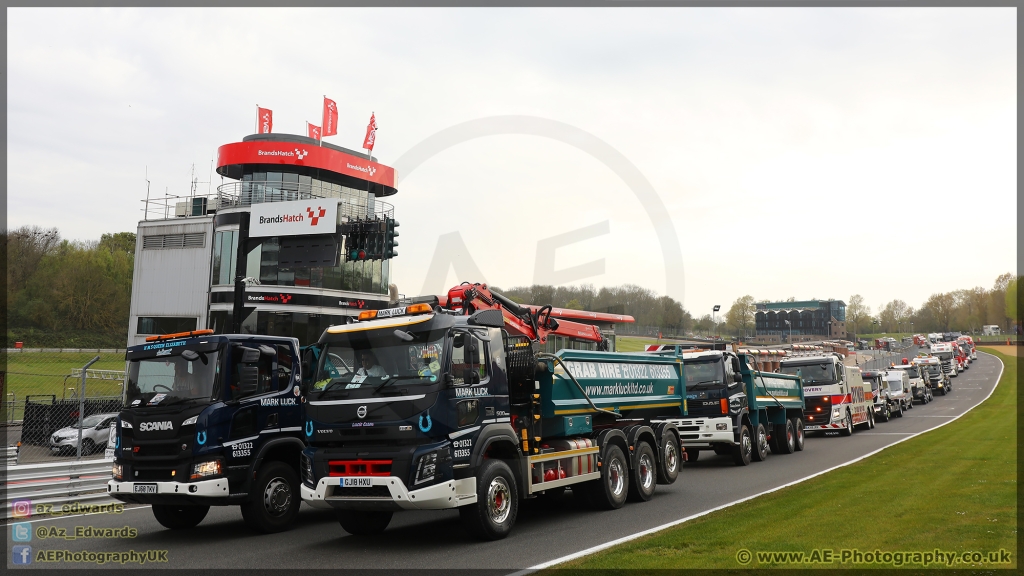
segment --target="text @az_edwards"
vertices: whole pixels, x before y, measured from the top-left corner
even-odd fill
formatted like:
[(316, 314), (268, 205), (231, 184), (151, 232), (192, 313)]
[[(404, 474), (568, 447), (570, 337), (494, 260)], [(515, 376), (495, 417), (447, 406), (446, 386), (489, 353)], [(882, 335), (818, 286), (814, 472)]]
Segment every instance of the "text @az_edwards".
[(945, 566), (986, 564), (991, 565), (1007, 565), (1012, 563), (1012, 552), (1002, 549), (996, 552), (985, 552), (971, 551), (959, 552), (936, 549), (928, 551), (907, 551), (885, 552), (878, 550), (862, 551), (858, 549), (814, 549), (809, 552), (798, 551), (756, 552), (741, 548), (736, 555), (736, 559), (739, 564), (746, 566), (755, 560), (759, 564), (872, 564), (894, 566), (915, 565), (926, 566), (941, 565)]

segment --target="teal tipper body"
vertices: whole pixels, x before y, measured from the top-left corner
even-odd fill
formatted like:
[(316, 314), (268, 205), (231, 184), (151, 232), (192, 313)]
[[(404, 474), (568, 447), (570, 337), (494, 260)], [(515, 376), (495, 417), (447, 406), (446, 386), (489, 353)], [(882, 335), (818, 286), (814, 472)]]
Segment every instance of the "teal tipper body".
[[(651, 415), (683, 415), (685, 411), (685, 384), (681, 374), (682, 365), (675, 357), (655, 356), (574, 350), (562, 350), (556, 353), (562, 362), (548, 361), (550, 370), (539, 374), (537, 383), (540, 396), (545, 436), (562, 436), (582, 432), (589, 423), (581, 423), (575, 418), (570, 426), (568, 417), (591, 415), (597, 413), (587, 400), (587, 395), (597, 408), (616, 412), (629, 419)], [(566, 373), (566, 368), (575, 379), (575, 383)]]

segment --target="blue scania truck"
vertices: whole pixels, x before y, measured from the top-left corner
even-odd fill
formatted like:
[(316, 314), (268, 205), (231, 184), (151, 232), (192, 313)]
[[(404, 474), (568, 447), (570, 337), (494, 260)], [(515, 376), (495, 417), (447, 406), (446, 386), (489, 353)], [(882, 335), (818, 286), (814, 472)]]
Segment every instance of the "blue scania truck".
[(313, 506), (334, 510), (343, 530), (356, 535), (376, 534), (385, 530), (397, 510), (458, 509), (466, 531), (484, 540), (502, 539), (513, 529), (520, 500), (570, 490), (599, 509), (618, 509), (628, 500), (649, 501), (658, 483), (674, 483), (682, 465), (678, 430), (671, 422), (652, 422), (652, 416), (682, 416), (685, 409), (685, 383), (678, 358), (566, 349), (550, 355), (538, 351), (538, 345), (550, 332), (600, 340), (597, 329), (550, 318), (550, 307), (528, 310), (480, 284), (464, 284), (443, 297), (392, 309), (362, 312), (359, 322), (329, 328), (316, 347), (317, 360), (306, 390), (304, 433), (307, 445), (300, 462), (302, 500)]
[(305, 444), (302, 425), (301, 370), (299, 342), (292, 338), (245, 335), (213, 335), (210, 329), (148, 338), (146, 343), (126, 349), (125, 406), (117, 419), (113, 468), (107, 491), (113, 498), (128, 503), (151, 504), (154, 517), (168, 529), (190, 529), (201, 522), (212, 506), (239, 505), (246, 524), (261, 532), (275, 532), (287, 529), (299, 509), (299, 460)]

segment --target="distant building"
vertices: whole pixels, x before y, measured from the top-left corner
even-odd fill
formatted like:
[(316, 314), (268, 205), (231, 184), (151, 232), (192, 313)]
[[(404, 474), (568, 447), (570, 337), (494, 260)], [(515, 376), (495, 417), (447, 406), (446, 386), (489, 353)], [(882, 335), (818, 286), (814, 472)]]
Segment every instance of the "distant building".
[(755, 304), (755, 340), (762, 340), (768, 342), (786, 342), (792, 333), (792, 341), (800, 341), (830, 339), (843, 339), (847, 337), (846, 324), (846, 303), (840, 300), (811, 300), (813, 301), (765, 302)]

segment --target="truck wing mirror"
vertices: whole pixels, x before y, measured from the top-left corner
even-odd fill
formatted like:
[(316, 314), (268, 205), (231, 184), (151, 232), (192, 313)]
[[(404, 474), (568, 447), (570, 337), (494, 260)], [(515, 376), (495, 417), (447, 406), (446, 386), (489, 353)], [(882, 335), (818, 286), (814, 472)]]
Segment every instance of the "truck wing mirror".
[(737, 383), (742, 383), (743, 379), (741, 373), (735, 371), (734, 376), (734, 381)]
[(443, 377), (443, 382), (446, 387), (450, 387), (454, 386), (454, 378), (452, 374), (448, 373), (446, 373)]
[[(240, 369), (239, 380), (240, 396), (246, 396), (253, 394), (257, 391), (258, 385), (259, 369), (255, 366), (244, 366)], [(252, 350), (258, 354), (259, 351)]]

